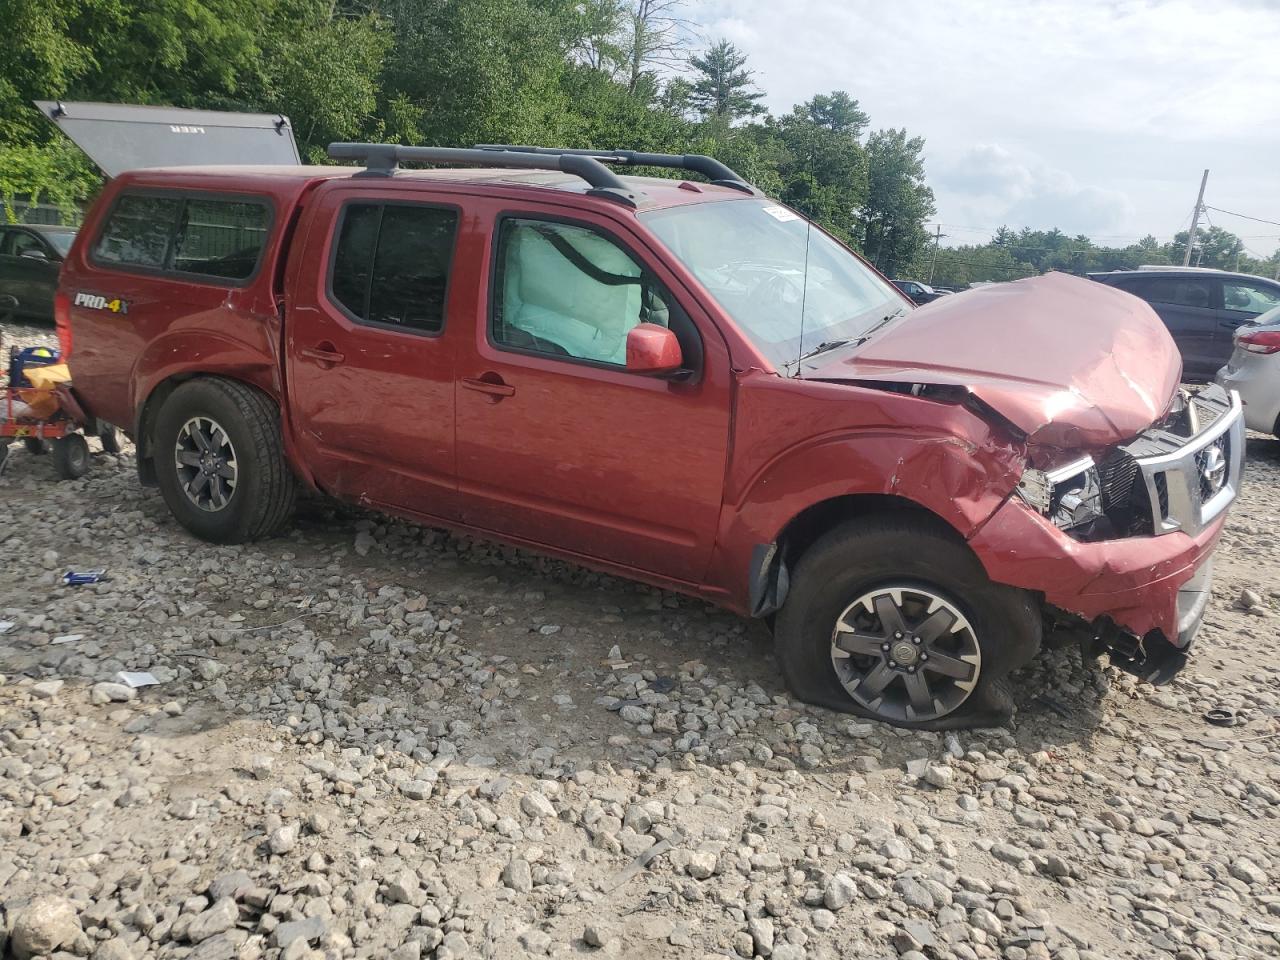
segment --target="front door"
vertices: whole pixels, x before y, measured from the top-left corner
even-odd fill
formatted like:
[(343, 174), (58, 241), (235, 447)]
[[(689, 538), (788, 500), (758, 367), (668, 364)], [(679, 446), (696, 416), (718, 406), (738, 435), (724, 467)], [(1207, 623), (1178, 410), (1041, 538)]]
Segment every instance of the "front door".
[(53, 299), (61, 262), (35, 232), (12, 226), (0, 236), (0, 293), (14, 296), (18, 302), (17, 313), (51, 320), (53, 314)]
[[(474, 337), (459, 353), (458, 426), (458, 473), (464, 520), (477, 527), (678, 580), (696, 582), (703, 576), (714, 544), (724, 480), (729, 430), (730, 370), (727, 348), (713, 325), (637, 238), (604, 218), (577, 214), (566, 220), (555, 207), (529, 206), (495, 216), (489, 271), (489, 300)], [(626, 372), (625, 334), (641, 321), (667, 324), (680, 338), (685, 361), (695, 371), (682, 379), (663, 379)]]
[(459, 207), (407, 189), (355, 189), (344, 180), (319, 188), (303, 243), (300, 268), (289, 278), (287, 332), (288, 389), (297, 442), (320, 487), (343, 498), (447, 519), (456, 515), (454, 468), (454, 349), (450, 335), (460, 319), (451, 302), (450, 274), (461, 214)]

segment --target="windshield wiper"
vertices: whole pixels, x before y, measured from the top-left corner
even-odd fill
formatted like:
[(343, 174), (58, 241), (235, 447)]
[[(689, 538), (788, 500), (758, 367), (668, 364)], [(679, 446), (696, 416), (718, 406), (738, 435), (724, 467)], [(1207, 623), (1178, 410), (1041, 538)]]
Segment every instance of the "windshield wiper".
[(852, 338), (840, 338), (821, 342), (809, 351), (801, 355), (792, 363), (797, 363), (813, 357), (817, 355), (852, 343), (859, 342)]
[(903, 315), (907, 311), (900, 309), (886, 315), (866, 330), (856, 338), (842, 338), (823, 341), (793, 361), (788, 361), (786, 367), (796, 366), (803, 361), (837, 348), (852, 344), (857, 345), (866, 342), (873, 333), (893, 320)]
[(858, 344), (868, 341), (872, 334), (893, 320), (903, 315), (907, 312), (904, 308), (893, 311), (883, 317), (876, 323), (863, 332), (857, 339)]

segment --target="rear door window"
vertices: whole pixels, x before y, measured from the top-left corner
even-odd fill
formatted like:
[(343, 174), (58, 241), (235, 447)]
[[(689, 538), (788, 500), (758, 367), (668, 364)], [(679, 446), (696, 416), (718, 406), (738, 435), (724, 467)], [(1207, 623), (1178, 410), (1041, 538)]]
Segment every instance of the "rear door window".
[(448, 282), (458, 223), (457, 209), (405, 203), (349, 203), (343, 210), (330, 271), (330, 297), (354, 321), (426, 334), (435, 334), (443, 331)]
[(1259, 315), (1280, 305), (1280, 288), (1244, 281), (1232, 280), (1224, 280), (1223, 285), (1225, 309), (1254, 316)]
[(270, 208), (264, 201), (196, 195), (123, 194), (115, 204), (93, 248), (92, 260), (99, 265), (183, 274), (217, 283), (246, 281), (254, 275), (262, 256), (271, 219)]

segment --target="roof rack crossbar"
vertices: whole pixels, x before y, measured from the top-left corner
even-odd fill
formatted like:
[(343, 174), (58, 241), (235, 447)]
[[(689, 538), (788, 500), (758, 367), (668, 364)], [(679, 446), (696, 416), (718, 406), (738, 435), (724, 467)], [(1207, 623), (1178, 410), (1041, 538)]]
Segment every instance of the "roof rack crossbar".
[(714, 184), (730, 187), (754, 194), (755, 190), (746, 180), (728, 166), (712, 157), (704, 155), (681, 155), (639, 152), (628, 150), (606, 150), (559, 148), (516, 145), (480, 144), (476, 149), (484, 151), (525, 153), (552, 156), (572, 156), (589, 157), (604, 163), (614, 163), (632, 166), (647, 166), (687, 170), (701, 174)]
[(363, 163), (366, 169), (360, 176), (392, 176), (401, 162), (412, 162), (552, 170), (581, 177), (592, 189), (589, 193), (608, 197), (635, 207), (641, 195), (627, 186), (616, 174), (591, 154), (553, 155), (523, 151), (503, 152), (499, 158), (490, 150), (458, 148), (407, 146), (389, 144), (337, 142), (329, 145), (328, 156), (336, 160), (354, 160)]

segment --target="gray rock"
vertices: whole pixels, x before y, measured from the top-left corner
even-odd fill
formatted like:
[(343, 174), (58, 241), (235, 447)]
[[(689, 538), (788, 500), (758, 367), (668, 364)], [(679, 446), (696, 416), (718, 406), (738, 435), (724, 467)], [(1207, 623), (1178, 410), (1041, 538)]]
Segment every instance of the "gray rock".
[(836, 873), (828, 881), (823, 892), (823, 905), (830, 911), (837, 912), (852, 903), (858, 893), (858, 888), (852, 877), (844, 873)]
[(925, 781), (936, 788), (942, 789), (951, 787), (953, 783), (955, 774), (951, 767), (940, 764), (929, 764), (924, 773)]
[(16, 960), (26, 960), (31, 956), (49, 954), (61, 948), (71, 946), (81, 934), (81, 924), (77, 913), (70, 901), (58, 896), (48, 895), (37, 897), (24, 907), (18, 909), (10, 930), (10, 948)]
[(510, 861), (504, 869), (502, 875), (503, 884), (513, 890), (524, 893), (533, 889), (531, 866), (526, 860), (517, 858)]
[(293, 824), (280, 826), (272, 831), (268, 838), (268, 847), (272, 853), (280, 855), (289, 853), (295, 848), (298, 838), (299, 831), (297, 826)]
[(242, 870), (232, 872), (220, 875), (209, 885), (208, 894), (211, 899), (215, 901), (230, 897), (236, 900), (246, 890), (254, 884), (246, 871)]
[(135, 955), (131, 947), (121, 939), (110, 939), (99, 942), (92, 955), (93, 960), (135, 960)]
[(52, 699), (57, 696), (65, 683), (61, 678), (47, 681), (37, 682), (30, 687), (31, 693), (35, 696), (42, 699)]
[(441, 944), (436, 951), (435, 960), (461, 960), (471, 957), (471, 948), (464, 935), (459, 932), (452, 932), (445, 935)]
[(389, 880), (387, 884), (386, 897), (390, 902), (420, 906), (424, 898), (418, 876), (413, 870), (405, 869)]
[(410, 800), (425, 800), (430, 798), (434, 789), (434, 783), (426, 780), (413, 779), (401, 782), (399, 786), (400, 793)]
[(98, 705), (115, 702), (128, 702), (134, 700), (138, 692), (133, 688), (121, 683), (111, 682), (99, 682), (90, 689), (90, 702)]
[(298, 941), (312, 943), (324, 935), (327, 930), (327, 923), (324, 917), (317, 916), (304, 919), (280, 923), (272, 932), (270, 939), (271, 944), (276, 947), (285, 948)]
[(195, 917), (187, 928), (187, 939), (194, 943), (198, 943), (232, 928), (239, 919), (239, 910), (235, 900), (228, 896), (217, 901), (206, 910)]
[(520, 801), (520, 808), (528, 816), (534, 819), (545, 818), (554, 818), (556, 815), (554, 807), (549, 799), (543, 794), (535, 790), (524, 795)]

